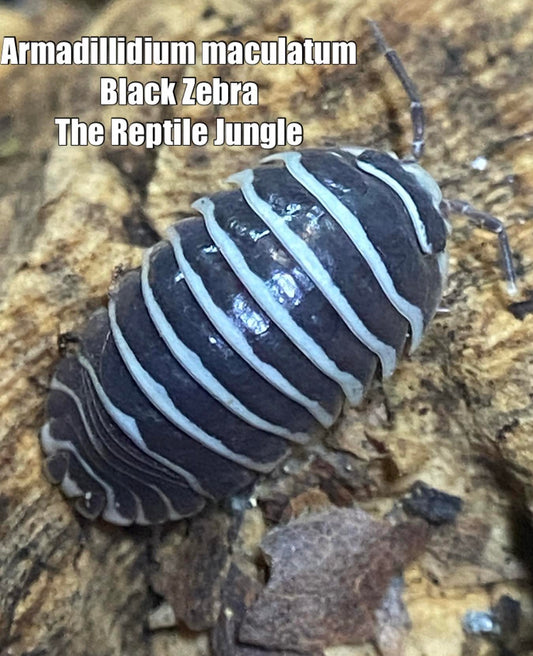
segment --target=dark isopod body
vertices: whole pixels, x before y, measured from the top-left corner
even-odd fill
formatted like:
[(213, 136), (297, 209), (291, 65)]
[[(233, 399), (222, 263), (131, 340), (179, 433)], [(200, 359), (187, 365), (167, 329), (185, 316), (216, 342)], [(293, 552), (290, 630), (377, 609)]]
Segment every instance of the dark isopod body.
[(413, 154), (408, 160), (366, 148), (311, 149), (268, 156), (259, 167), (234, 174), (236, 189), (212, 194), (193, 203), (201, 215), (180, 221), (169, 229), (167, 237), (145, 253), (142, 268), (127, 272), (111, 290), (108, 308), (93, 313), (79, 339), (77, 352), (61, 359), (52, 381), (48, 404), (48, 420), (40, 433), (49, 473), (82, 514), (120, 524), (154, 524), (198, 513), (207, 500), (226, 498), (276, 466), (293, 442), (303, 444), (333, 425), (345, 401), (357, 405), (377, 370), (389, 377), (409, 340), (411, 350), (417, 346), (438, 305), (446, 278), (447, 212), (458, 211), (499, 234), (510, 286), (515, 285), (509, 249), (501, 223), (461, 202), (443, 200), (437, 183), (415, 162), (423, 148), (423, 113), (418, 97), (395, 52), (390, 50), (374, 23), (375, 37), (410, 96), (414, 129)]

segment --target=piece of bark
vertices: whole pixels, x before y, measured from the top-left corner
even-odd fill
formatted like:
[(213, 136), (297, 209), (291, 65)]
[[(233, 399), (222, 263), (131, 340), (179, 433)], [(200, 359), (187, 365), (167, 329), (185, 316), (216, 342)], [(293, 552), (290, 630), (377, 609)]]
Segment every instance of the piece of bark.
[(159, 563), (159, 570), (153, 574), (151, 582), (154, 590), (170, 604), (177, 619), (185, 623), (190, 630), (199, 631), (211, 628), (215, 623), (220, 612), (222, 588), (230, 566), (230, 545), (229, 534), (232, 528), (232, 519), (217, 510), (212, 509), (191, 520), (188, 536), (171, 553), (166, 555)]
[(304, 651), (312, 651), (337, 644), (362, 642), (374, 637), (376, 629), (375, 612), (382, 600), (393, 576), (422, 550), (427, 536), (427, 524), (418, 521), (408, 522), (395, 526), (373, 519), (360, 509), (333, 509), (302, 517), (270, 532), (263, 541), (262, 548), (270, 563), (270, 576), (267, 586), (245, 616), (239, 635), (241, 641), (270, 649)]
[(436, 525), (451, 523), (455, 520), (462, 507), (462, 498), (432, 488), (421, 481), (417, 481), (411, 487), (408, 495), (402, 499), (402, 504), (403, 508), (407, 514), (420, 517), (431, 524)]
[[(243, 573), (236, 565), (232, 564), (223, 587), (221, 608), (218, 620), (211, 633), (211, 640), (212, 652), (217, 656), (296, 656), (295, 652), (283, 651), (273, 651), (242, 644), (238, 642), (238, 634), (240, 626), (247, 610), (261, 592), (262, 587), (258, 581)], [(305, 654), (300, 654), (297, 656), (321, 656), (318, 652)]]

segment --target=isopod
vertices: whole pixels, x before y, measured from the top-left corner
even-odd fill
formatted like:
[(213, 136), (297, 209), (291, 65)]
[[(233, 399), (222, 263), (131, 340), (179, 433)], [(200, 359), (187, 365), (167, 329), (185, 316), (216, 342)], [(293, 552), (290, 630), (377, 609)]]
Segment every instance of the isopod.
[(48, 420), (40, 433), (49, 475), (84, 515), (123, 525), (160, 523), (196, 514), (207, 501), (228, 497), (271, 470), (286, 456), (291, 443), (303, 444), (320, 435), (336, 421), (345, 401), (357, 406), (377, 372), (390, 377), (407, 346), (416, 349), (439, 304), (446, 281), (448, 214), (463, 213), (478, 226), (497, 233), (510, 292), (515, 291), (515, 275), (506, 233), (501, 221), (461, 201), (443, 199), (438, 184), (418, 163), (424, 147), (424, 113), (419, 97), (396, 52), (389, 48), (377, 24), (371, 23), (375, 38), (409, 97), (414, 135), (411, 155), (403, 160), (392, 154), (356, 146), (283, 152), (267, 156), (259, 166), (230, 176), (237, 188), (203, 197), (192, 205), (200, 214), (169, 227), (167, 238), (146, 251), (141, 268), (126, 273), (111, 290), (108, 307), (93, 314), (80, 336), (75, 353), (62, 358), (52, 380), (48, 403)]

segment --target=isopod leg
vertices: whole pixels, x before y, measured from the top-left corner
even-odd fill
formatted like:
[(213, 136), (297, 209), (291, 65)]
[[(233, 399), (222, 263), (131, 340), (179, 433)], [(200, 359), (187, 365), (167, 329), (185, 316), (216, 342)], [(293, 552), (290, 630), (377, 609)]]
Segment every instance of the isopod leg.
[(400, 81), (410, 101), (411, 118), (413, 130), (412, 153), (412, 158), (415, 162), (421, 157), (423, 152), (425, 143), (424, 136), (424, 112), (420, 97), (414, 83), (407, 72), (397, 52), (388, 45), (383, 34), (375, 21), (369, 20), (370, 25), (375, 39), (380, 50), (386, 58), (391, 68)]
[(506, 229), (501, 220), (485, 212), (476, 209), (466, 201), (446, 199), (442, 201), (441, 206), (446, 212), (464, 215), (475, 226), (493, 233), (498, 236), (502, 262), (502, 267), (506, 278), (508, 291), (511, 296), (517, 294), (516, 274), (512, 259), (512, 254)]

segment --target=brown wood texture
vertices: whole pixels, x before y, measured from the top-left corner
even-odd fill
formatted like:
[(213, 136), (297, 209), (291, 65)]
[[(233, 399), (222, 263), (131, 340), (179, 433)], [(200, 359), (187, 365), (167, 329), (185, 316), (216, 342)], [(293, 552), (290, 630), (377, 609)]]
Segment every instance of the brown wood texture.
[[(377, 19), (419, 87), (427, 113), (427, 150), (423, 162), (448, 197), (462, 197), (504, 219), (516, 258), (522, 301), (527, 301), (533, 289), (533, 7), (528, 0), (444, 0), (294, 1), (255, 3), (238, 0), (211, 2), (114, 0), (99, 10), (44, 1), (32, 16), (0, 8), (1, 34), (34, 39), (74, 39), (83, 34), (153, 35), (154, 39), (273, 39), (277, 37), (357, 40), (359, 63), (353, 67), (199, 67), (194, 68), (0, 67), (0, 246), (1, 250), (0, 381), (0, 653), (11, 656), (34, 655), (159, 656), (209, 653), (205, 637), (182, 630), (149, 631), (146, 618), (159, 601), (149, 584), (156, 563), (185, 537), (182, 524), (165, 529), (163, 542), (154, 542), (150, 530), (125, 530), (81, 521), (42, 474), (38, 430), (43, 421), (47, 385), (57, 358), (57, 333), (75, 329), (104, 301), (114, 265), (135, 266), (143, 249), (132, 244), (147, 216), (158, 230), (190, 212), (189, 205), (197, 196), (223, 188), (227, 174), (254, 164), (262, 154), (259, 148), (162, 148), (153, 152), (132, 148), (60, 148), (55, 145), (54, 115), (107, 122), (113, 114), (147, 122), (181, 114), (180, 108), (149, 107), (105, 108), (98, 105), (99, 76), (122, 74), (141, 81), (190, 74), (199, 78), (252, 79), (260, 83), (260, 107), (190, 107), (185, 115), (212, 123), (218, 114), (230, 120), (271, 120), (281, 115), (304, 124), (306, 147), (336, 141), (407, 152), (410, 135), (408, 105), (401, 88), (372, 43), (365, 18)], [(521, 601), (524, 618), (515, 653), (526, 653), (533, 620), (530, 598), (533, 490), (533, 312), (514, 317), (501, 279), (496, 240), (456, 217), (450, 245), (450, 281), (443, 302), (449, 313), (438, 315), (418, 351), (403, 362), (392, 379), (376, 385), (367, 403), (343, 417), (328, 441), (357, 456), (369, 492), (356, 498), (368, 511), (383, 516), (417, 479), (461, 497), (465, 507), (453, 533), (435, 532), (423, 556), (407, 570), (405, 601), (413, 625), (404, 643), (405, 654), (461, 654), (495, 653), (493, 644), (466, 638), (460, 619), (469, 608), (488, 609), (504, 592)], [(265, 527), (256, 508), (244, 524), (260, 523), (244, 537), (252, 554)], [(332, 650), (330, 655), (375, 653), (369, 645)], [(261, 484), (264, 495), (291, 483), (285, 473), (281, 483), (270, 479)], [(471, 166), (476, 157), (487, 158), (484, 171)], [(304, 466), (304, 456), (294, 456), (294, 469)]]

